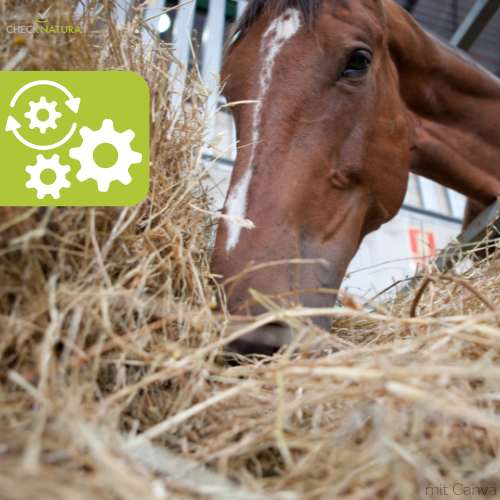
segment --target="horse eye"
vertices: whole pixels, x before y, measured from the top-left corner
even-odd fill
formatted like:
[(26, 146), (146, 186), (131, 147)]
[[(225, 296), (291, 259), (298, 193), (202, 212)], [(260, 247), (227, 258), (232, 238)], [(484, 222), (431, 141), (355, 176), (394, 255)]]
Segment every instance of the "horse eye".
[(353, 54), (349, 60), (346, 67), (344, 71), (344, 76), (357, 75), (364, 74), (368, 69), (371, 63), (371, 59), (366, 52), (358, 51)]

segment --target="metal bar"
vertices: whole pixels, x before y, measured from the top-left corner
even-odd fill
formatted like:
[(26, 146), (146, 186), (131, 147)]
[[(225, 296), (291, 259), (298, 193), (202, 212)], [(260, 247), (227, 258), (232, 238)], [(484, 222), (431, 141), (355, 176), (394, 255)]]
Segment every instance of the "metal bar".
[[(463, 251), (462, 245), (469, 245), (480, 242), (488, 236), (489, 227), (493, 225), (496, 229), (499, 236), (500, 220), (498, 217), (500, 213), (500, 202), (497, 200), (488, 207), (478, 216), (468, 226), (457, 238), (460, 245), (453, 244), (448, 246), (432, 263), (439, 271), (445, 271), (453, 267), (456, 262), (456, 259)], [(494, 236), (492, 239), (496, 239)]]
[(477, 0), (476, 2), (460, 26), (450, 40), (450, 44), (459, 48), (465, 51), (469, 50), (496, 12), (500, 6), (500, 0)]
[(482, 241), (487, 235), (488, 227), (493, 223), (496, 228), (500, 229), (500, 219), (496, 219), (500, 213), (500, 202), (498, 199), (489, 206), (474, 219), (469, 225), (457, 238), (461, 244), (465, 244)]
[(426, 209), (417, 207), (404, 203), (401, 208), (408, 211), (424, 215), (427, 215), (431, 217), (449, 222), (461, 224), (463, 219)]

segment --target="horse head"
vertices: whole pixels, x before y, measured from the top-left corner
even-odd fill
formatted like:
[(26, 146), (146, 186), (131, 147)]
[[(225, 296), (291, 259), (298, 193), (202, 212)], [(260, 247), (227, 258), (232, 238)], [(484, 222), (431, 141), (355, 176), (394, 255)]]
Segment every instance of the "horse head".
[[(313, 21), (310, 13), (295, 7), (280, 9), (264, 3), (245, 33), (241, 32), (232, 46), (222, 68), (224, 94), (228, 101), (257, 101), (233, 107), (239, 147), (224, 211), (226, 215), (252, 220), (256, 228), (248, 229), (228, 220), (223, 221), (218, 230), (212, 264), (212, 272), (228, 277), (240, 273), (247, 264), (294, 259), (317, 259), (316, 263), (271, 266), (245, 274), (227, 297), (230, 312), (236, 312), (248, 298), (249, 287), (270, 296), (293, 290), (338, 289), (348, 266), (363, 237), (393, 217), (402, 205), (406, 190), (409, 167), (408, 140), (398, 88), (398, 74), (388, 51), (385, 15), (380, 1), (357, 1), (347, 3), (326, 1)], [(258, 330), (238, 342), (235, 349), (244, 352), (266, 352), (287, 343), (291, 333), (285, 325), (272, 325)], [(332, 294), (308, 293), (297, 296), (303, 306), (324, 307), (332, 304)], [(259, 304), (252, 304), (247, 312), (255, 315), (265, 311)], [(329, 328), (328, 317), (316, 319), (320, 327)]]
[[(403, 203), (411, 164), (410, 149), (418, 152), (424, 160), (415, 163), (413, 170), (429, 164), (428, 171), (418, 171), (432, 178), (432, 162), (445, 157), (439, 151), (426, 154), (440, 133), (446, 141), (447, 134), (424, 130), (425, 119), (433, 113), (432, 126), (437, 123), (440, 106), (426, 104), (435, 97), (426, 81), (426, 70), (443, 73), (442, 82), (453, 82), (444, 73), (468, 72), (468, 63), (441, 48), (425, 34), (403, 9), (387, 0), (252, 0), (237, 28), (237, 37), (231, 46), (222, 68), (223, 92), (228, 102), (253, 101), (232, 107), (237, 131), (238, 152), (224, 209), (225, 215), (252, 220), (256, 228), (250, 230), (226, 218), (219, 226), (212, 262), (212, 272), (227, 278), (242, 273), (248, 265), (298, 259), (315, 259), (315, 263), (275, 265), (248, 272), (227, 288), (229, 311), (257, 315), (266, 310), (259, 304), (245, 305), (251, 288), (270, 296), (292, 291), (309, 291), (298, 295), (296, 300), (307, 307), (332, 306), (336, 296), (317, 291), (339, 288), (349, 263), (356, 252), (364, 236), (395, 216)], [(290, 342), (293, 333), (286, 325), (274, 324), (260, 328), (237, 341), (232, 348), (241, 353), (255, 352), (268, 353)], [(498, 82), (490, 83), (474, 69), (474, 79), (498, 97)], [(331, 324), (328, 317), (314, 319), (320, 327), (328, 329)], [(475, 181), (466, 182), (466, 170), (461, 177), (465, 195)], [(444, 182), (450, 177), (443, 169), (435, 167)], [(419, 107), (423, 119), (414, 118), (414, 110)], [(490, 184), (492, 197), (499, 186)], [(478, 148), (471, 144), (470, 150), (477, 156)], [(448, 117), (446, 127), (453, 127)], [(400, 79), (405, 78), (404, 90)]]

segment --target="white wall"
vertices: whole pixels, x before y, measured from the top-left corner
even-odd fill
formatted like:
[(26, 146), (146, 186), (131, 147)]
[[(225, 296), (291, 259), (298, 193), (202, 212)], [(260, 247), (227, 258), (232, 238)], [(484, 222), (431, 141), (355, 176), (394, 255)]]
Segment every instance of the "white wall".
[[(370, 298), (382, 291), (396, 281), (415, 275), (417, 265), (411, 251), (411, 243), (408, 228), (422, 229), (424, 234), (431, 230), (435, 237), (437, 248), (442, 249), (450, 242), (450, 238), (458, 235), (461, 231), (460, 224), (443, 220), (422, 214), (418, 214), (402, 208), (396, 217), (384, 225), (377, 231), (368, 235), (364, 240), (349, 267), (348, 274), (343, 283), (341, 288), (356, 294)], [(430, 255), (430, 249), (424, 244), (426, 254)]]

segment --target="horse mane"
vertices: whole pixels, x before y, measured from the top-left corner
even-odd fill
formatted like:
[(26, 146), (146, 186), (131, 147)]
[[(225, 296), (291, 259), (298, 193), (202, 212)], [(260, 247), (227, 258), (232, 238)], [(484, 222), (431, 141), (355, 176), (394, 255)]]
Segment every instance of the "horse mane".
[(316, 21), (318, 17), (322, 0), (250, 0), (243, 14), (236, 24), (234, 34), (245, 34), (253, 23), (260, 12), (265, 6), (268, 10), (268, 14), (272, 17), (277, 17), (283, 14), (288, 8), (298, 8), (308, 23)]
[(268, 15), (272, 17), (277, 17), (281, 15), (289, 8), (298, 8), (308, 24), (315, 26), (318, 18), (323, 0), (249, 0), (247, 7), (241, 17), (232, 27), (228, 34), (227, 41), (224, 52), (226, 56), (232, 43), (240, 36), (245, 34), (249, 29), (263, 8), (266, 7)]

